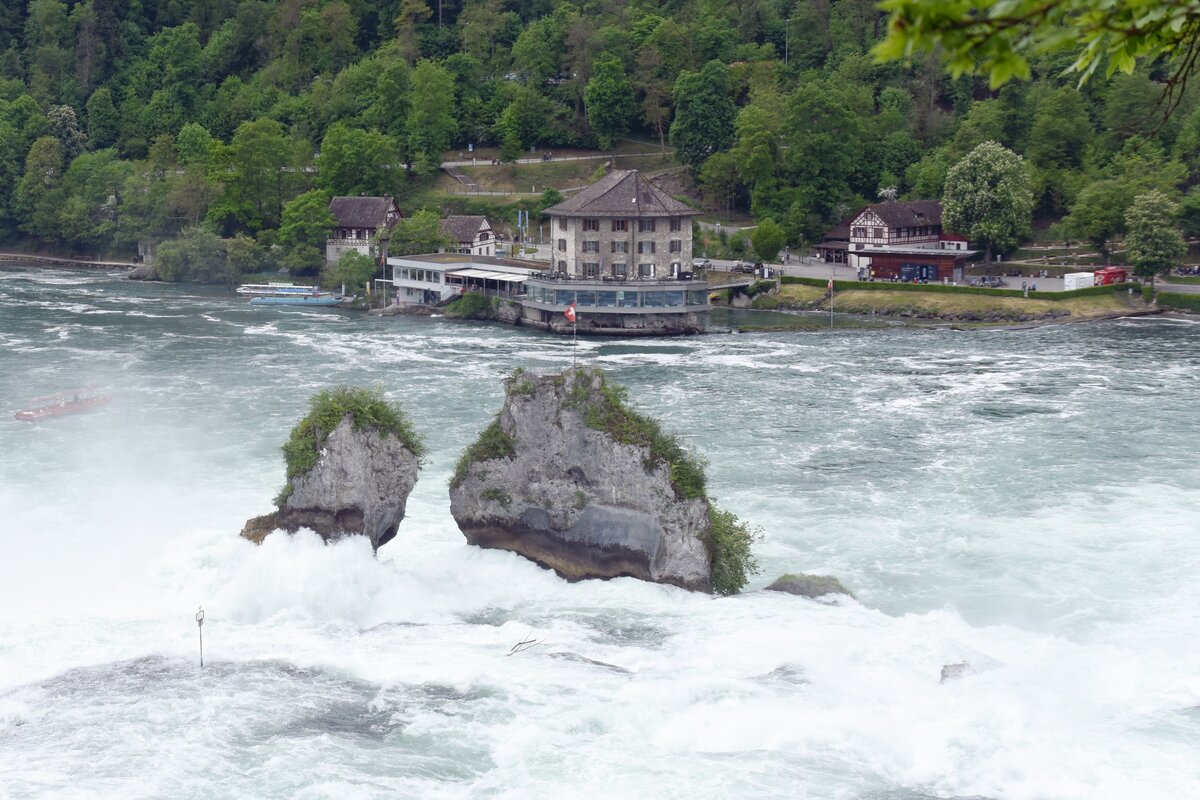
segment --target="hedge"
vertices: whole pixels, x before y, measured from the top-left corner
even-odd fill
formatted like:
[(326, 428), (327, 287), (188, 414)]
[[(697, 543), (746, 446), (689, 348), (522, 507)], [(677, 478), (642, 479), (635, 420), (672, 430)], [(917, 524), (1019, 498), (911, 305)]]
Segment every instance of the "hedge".
[[(1020, 289), (997, 289), (974, 286), (959, 286), (936, 283), (927, 284), (895, 283), (884, 281), (856, 281), (834, 280), (834, 291), (862, 290), (867, 291), (897, 291), (972, 294), (1006, 297), (1025, 297), (1025, 292)], [(1109, 294), (1117, 290), (1130, 287), (1131, 283), (1088, 287), (1080, 290), (1058, 292), (1042, 291), (1030, 291), (1028, 296), (1035, 299), (1052, 300), (1064, 300), (1085, 296)], [(785, 276), (781, 279), (784, 284), (798, 284), (825, 288), (829, 284), (826, 279)]]
[(1176, 309), (1200, 312), (1200, 294), (1190, 294), (1166, 292), (1159, 292), (1157, 295), (1157, 302), (1159, 306), (1164, 306)]

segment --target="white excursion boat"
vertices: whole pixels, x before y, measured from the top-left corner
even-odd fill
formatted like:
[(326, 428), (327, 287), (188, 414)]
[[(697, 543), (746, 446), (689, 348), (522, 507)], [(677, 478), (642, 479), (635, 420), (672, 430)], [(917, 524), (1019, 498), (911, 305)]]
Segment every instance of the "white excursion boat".
[(317, 287), (273, 282), (265, 284), (243, 284), (236, 290), (238, 294), (250, 297), (250, 305), (278, 305), (336, 306), (345, 299), (341, 294), (329, 291), (322, 291)]

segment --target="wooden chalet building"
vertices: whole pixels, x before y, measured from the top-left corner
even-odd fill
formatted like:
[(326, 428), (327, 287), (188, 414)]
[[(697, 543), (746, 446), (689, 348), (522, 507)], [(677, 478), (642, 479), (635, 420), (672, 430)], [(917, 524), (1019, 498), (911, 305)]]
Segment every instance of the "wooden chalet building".
[(942, 231), (942, 204), (937, 201), (894, 201), (867, 206), (837, 228), (830, 231), (825, 240), (814, 248), (821, 259), (830, 263), (846, 263), (857, 272), (860, 279), (954, 282), (963, 282), (966, 265), (975, 252), (968, 249), (965, 238)]
[(329, 210), (334, 219), (334, 225), (326, 244), (326, 263), (336, 263), (346, 251), (354, 250), (374, 258), (387, 255), (375, 252), (375, 244), (379, 233), (390, 230), (401, 219), (401, 213), (393, 197), (337, 196), (330, 200)]
[(485, 216), (450, 215), (441, 222), (441, 233), (451, 241), (442, 252), (485, 256), (495, 256), (498, 242), (498, 236)]

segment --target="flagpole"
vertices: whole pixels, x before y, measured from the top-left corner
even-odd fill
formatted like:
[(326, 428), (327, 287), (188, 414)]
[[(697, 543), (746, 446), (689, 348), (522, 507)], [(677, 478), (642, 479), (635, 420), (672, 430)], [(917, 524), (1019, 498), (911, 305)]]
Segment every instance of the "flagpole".
[[(577, 369), (577, 310), (572, 319), (573, 332), (572, 345), (573, 369)], [(573, 307), (577, 306), (577, 290), (573, 297)]]

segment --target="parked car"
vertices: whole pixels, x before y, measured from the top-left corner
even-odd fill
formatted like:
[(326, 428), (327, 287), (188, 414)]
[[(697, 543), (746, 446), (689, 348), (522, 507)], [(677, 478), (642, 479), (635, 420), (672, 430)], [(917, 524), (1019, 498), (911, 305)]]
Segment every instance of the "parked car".
[(693, 266), (694, 270), (704, 270), (712, 268), (712, 264), (710, 260), (706, 259), (702, 259), (693, 261)]
[(755, 272), (756, 266), (755, 264), (748, 262), (738, 261), (732, 269), (732, 271), (737, 273), (752, 274)]

